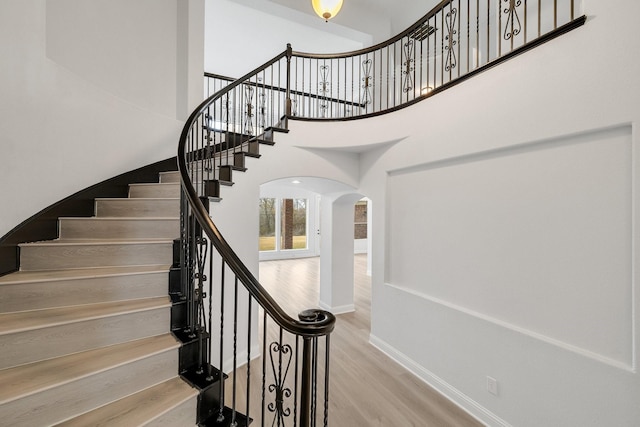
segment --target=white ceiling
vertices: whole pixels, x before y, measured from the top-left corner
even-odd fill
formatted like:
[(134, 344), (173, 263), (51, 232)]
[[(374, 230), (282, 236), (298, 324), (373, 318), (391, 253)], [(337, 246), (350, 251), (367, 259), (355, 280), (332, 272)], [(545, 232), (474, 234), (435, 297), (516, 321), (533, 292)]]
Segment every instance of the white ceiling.
[(328, 23), (323, 22), (321, 18), (315, 16), (310, 0), (230, 0), (268, 13), (281, 14), (289, 12), (297, 12), (297, 14), (290, 14), (287, 18), (297, 20), (304, 20), (306, 25), (309, 21), (300, 14), (314, 17), (315, 21), (310, 25), (317, 26), (332, 26), (337, 32), (339, 27), (370, 35), (372, 43), (378, 43), (400, 32), (415, 22), (424, 15), (440, 1), (438, 0), (344, 0), (342, 9), (338, 15)]

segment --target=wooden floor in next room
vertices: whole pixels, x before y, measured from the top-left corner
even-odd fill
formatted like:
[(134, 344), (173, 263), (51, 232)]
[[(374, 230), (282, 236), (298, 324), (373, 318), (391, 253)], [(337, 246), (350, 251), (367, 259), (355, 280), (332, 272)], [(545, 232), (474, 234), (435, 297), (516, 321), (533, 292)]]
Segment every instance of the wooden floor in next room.
[[(434, 426), (482, 426), (479, 422), (460, 409), (377, 349), (369, 344), (371, 291), (370, 278), (366, 274), (366, 255), (355, 255), (355, 312), (339, 315), (336, 327), (331, 339), (331, 388), (329, 425), (337, 427), (383, 426), (387, 427), (406, 426), (427, 427)], [(294, 315), (304, 309), (318, 307), (319, 257), (293, 260), (264, 261), (260, 263), (260, 281), (289, 314)]]

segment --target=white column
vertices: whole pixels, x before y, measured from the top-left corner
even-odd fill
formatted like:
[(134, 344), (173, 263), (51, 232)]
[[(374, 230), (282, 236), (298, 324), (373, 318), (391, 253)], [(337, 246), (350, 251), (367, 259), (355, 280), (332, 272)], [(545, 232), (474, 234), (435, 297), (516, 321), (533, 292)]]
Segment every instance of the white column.
[(356, 194), (351, 194), (334, 199), (323, 196), (321, 212), (320, 289), (320, 307), (336, 314), (354, 311), (354, 255), (353, 251), (354, 229), (354, 203), (362, 197)]

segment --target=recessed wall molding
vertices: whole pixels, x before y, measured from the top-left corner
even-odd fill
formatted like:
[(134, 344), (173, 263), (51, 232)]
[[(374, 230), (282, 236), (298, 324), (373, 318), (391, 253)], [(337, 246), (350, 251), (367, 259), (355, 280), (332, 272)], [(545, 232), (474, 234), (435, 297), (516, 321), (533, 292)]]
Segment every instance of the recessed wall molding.
[[(632, 373), (637, 373), (632, 365), (621, 362), (573, 345), (516, 325), (492, 317), (482, 313), (418, 292), (408, 288), (388, 283), (384, 285), (396, 290), (427, 301), (484, 321), (520, 334), (527, 336), (531, 338), (576, 354), (578, 355), (621, 370)], [(407, 368), (414, 373), (416, 369)], [(427, 370), (421, 367), (425, 372)], [(382, 350), (386, 353), (389, 351)], [(401, 363), (405, 367), (405, 363)]]

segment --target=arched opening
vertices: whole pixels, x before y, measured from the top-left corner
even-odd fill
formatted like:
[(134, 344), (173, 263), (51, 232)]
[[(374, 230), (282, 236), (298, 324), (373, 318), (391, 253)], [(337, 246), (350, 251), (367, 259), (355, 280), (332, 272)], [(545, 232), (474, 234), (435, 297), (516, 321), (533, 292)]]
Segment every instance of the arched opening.
[(318, 295), (315, 304), (336, 314), (354, 311), (354, 256), (356, 252), (361, 260), (365, 256), (368, 262), (370, 227), (371, 229), (370, 201), (352, 187), (343, 183), (325, 178), (309, 177), (289, 177), (264, 183), (260, 187), (260, 235), (258, 244), (260, 251), (260, 261), (267, 261), (317, 257), (319, 265), (317, 273), (318, 287)]

